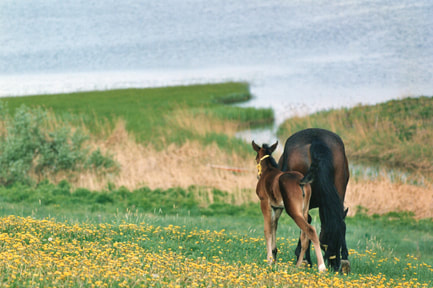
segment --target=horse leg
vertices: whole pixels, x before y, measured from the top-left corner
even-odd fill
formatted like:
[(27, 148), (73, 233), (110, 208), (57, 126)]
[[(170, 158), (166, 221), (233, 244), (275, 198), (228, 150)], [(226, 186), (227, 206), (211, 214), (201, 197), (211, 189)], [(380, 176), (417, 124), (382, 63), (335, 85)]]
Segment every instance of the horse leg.
[(309, 240), (306, 234), (303, 230), (301, 230), (299, 242), (301, 245), (301, 247), (298, 259), (296, 265), (298, 267), (300, 267), (304, 261), (303, 262), (304, 255), (306, 251), (309, 244)]
[[(342, 246), (341, 251), (342, 260), (348, 260), (348, 255), (349, 255), (346, 242), (346, 225), (344, 221), (343, 220), (344, 229), (343, 227), (344, 234)], [(347, 214), (347, 209), (346, 212)]]
[(348, 251), (347, 249), (345, 237), (344, 237), (341, 254), (342, 257), (341, 262), (341, 269), (340, 267), (341, 272), (345, 274), (349, 274), (351, 270), (350, 262), (348, 259)]
[[(307, 248), (305, 252), (305, 260), (310, 267), (312, 267), (312, 264), (310, 252), (311, 241), (308, 238), (308, 244)], [(295, 254), (297, 257), (297, 261), (298, 261), (300, 257), (301, 247), (301, 238), (299, 238), (296, 250), (295, 249)], [(312, 218), (309, 213), (308, 216), (308, 223), (311, 224), (312, 222)], [(302, 231), (301, 232), (302, 234)], [(303, 260), (304, 262), (304, 259)]]
[[(311, 241), (312, 240), (308, 239), (308, 244), (305, 256), (305, 258), (309, 266), (312, 267), (311, 255), (310, 254)], [(308, 223), (311, 224), (312, 222), (312, 217), (307, 212), (308, 218)]]
[(283, 210), (282, 208), (276, 208), (272, 207), (271, 221), (272, 225), (272, 256), (274, 261), (276, 261), (277, 252), (278, 252), (276, 245), (276, 232), (277, 230), (279, 217), (280, 217)]
[(267, 258), (268, 264), (272, 264), (274, 260), (272, 254), (272, 224), (272, 217), (271, 208), (267, 200), (268, 199), (265, 199), (261, 201), (261, 208), (264, 219), (264, 234), (266, 242), (267, 252)]
[[(339, 173), (336, 170), (334, 182), (339, 195), (342, 202), (344, 202), (345, 195), (348, 181), (349, 174), (347, 160), (346, 158), (346, 164), (344, 169), (339, 169)], [(351, 269), (350, 266), (350, 262), (348, 259), (349, 254), (346, 242), (346, 225), (343, 218), (344, 231), (342, 244), (341, 251), (341, 269), (342, 273), (349, 274)], [(344, 218), (346, 217), (348, 212), (348, 207), (344, 212)]]
[[(301, 229), (305, 234), (308, 239), (312, 241), (314, 246), (318, 263), (318, 268), (320, 272), (325, 271), (326, 267), (324, 263), (323, 255), (321, 253), (319, 238), (318, 237), (315, 228), (307, 222), (303, 216), (299, 214), (292, 216), (295, 222)], [(302, 250), (304, 250), (305, 252), (308, 243), (306, 240), (305, 242), (305, 251), (304, 248), (304, 246), (301, 250), (301, 254), (303, 254)], [(298, 258), (298, 264), (302, 262), (301, 257), (299, 260)]]
[[(345, 274), (349, 274), (351, 269), (350, 265), (350, 261), (348, 259), (348, 251), (346, 241), (346, 232), (345, 234), (346, 228), (345, 224), (343, 221), (344, 229), (344, 233), (342, 246), (341, 253), (342, 260), (341, 261), (341, 272)], [(347, 214), (347, 209), (346, 212)]]
[(297, 262), (298, 261), (300, 257), (301, 247), (301, 235), (302, 231), (301, 230), (300, 235), (298, 241), (297, 246), (295, 250), (295, 254), (297, 258)]

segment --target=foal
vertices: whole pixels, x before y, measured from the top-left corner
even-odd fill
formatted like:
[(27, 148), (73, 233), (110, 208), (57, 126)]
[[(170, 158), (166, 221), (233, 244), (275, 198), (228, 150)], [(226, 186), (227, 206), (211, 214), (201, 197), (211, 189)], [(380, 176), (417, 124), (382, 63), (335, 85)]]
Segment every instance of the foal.
[(326, 267), (321, 253), (319, 239), (314, 227), (308, 223), (308, 219), (309, 203), (311, 195), (311, 188), (309, 183), (301, 185), (300, 181), (304, 176), (300, 173), (295, 171), (281, 172), (275, 160), (271, 155), (276, 149), (278, 141), (270, 147), (265, 144), (261, 148), (253, 140), (252, 144), (253, 148), (257, 153), (256, 159), (258, 172), (258, 180), (256, 192), (261, 202), (261, 208), (264, 218), (264, 231), (267, 249), (267, 259), (269, 264), (273, 263), (276, 259), (277, 250), (276, 245), (276, 232), (279, 218), (284, 208), (301, 230), (301, 252), (296, 265), (301, 266), (304, 254), (309, 244), (309, 240), (313, 241), (318, 263), (318, 268), (320, 272), (325, 271)]

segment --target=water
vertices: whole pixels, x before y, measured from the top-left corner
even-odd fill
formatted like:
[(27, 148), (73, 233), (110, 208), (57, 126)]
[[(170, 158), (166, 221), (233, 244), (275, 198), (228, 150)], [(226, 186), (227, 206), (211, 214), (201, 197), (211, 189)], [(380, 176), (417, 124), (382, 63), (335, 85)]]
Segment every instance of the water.
[(365, 0), (341, 1), (309, 0), (276, 1), (248, 0), (166, 0), (158, 1), (136, 0), (61, 0), (0, 0), (0, 96), (12, 96), (132, 87), (146, 87), (227, 81), (249, 81), (255, 98), (243, 105), (274, 108), (276, 116), (276, 124), (295, 114), (304, 114), (323, 109), (352, 106), (361, 103), (370, 104), (411, 95), (433, 95), (433, 2), (428, 0), (373, 1)]

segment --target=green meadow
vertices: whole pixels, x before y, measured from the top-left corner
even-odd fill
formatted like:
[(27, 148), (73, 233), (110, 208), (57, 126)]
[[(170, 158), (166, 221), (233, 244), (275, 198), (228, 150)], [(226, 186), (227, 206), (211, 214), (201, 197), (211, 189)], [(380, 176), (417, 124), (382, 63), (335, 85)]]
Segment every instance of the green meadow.
[[(347, 219), (347, 235), (352, 271), (349, 275), (339, 275), (331, 272), (319, 276), (316, 265), (311, 268), (296, 268), (294, 252), (300, 230), (286, 214), (281, 217), (278, 234), (278, 263), (270, 268), (266, 262), (262, 220), (258, 204), (244, 205), (233, 209), (228, 206), (218, 208), (199, 208), (192, 198), (179, 200), (179, 196), (188, 191), (174, 190), (157, 191), (161, 197), (150, 207), (146, 204), (126, 208), (129, 197), (151, 198), (151, 191), (134, 191), (122, 197), (122, 191), (113, 191), (95, 196), (83, 196), (84, 191), (77, 191), (79, 195), (62, 196), (62, 203), (54, 201), (47, 205), (47, 199), (8, 203), (3, 202), (1, 211), (4, 216), (0, 228), (4, 243), (0, 249), (2, 283), (14, 286), (45, 286), (50, 285), (79, 287), (136, 285), (146, 287), (181, 286), (264, 287), (321, 287), (325, 286), (360, 287), (431, 287), (433, 271), (431, 249), (431, 232), (432, 224), (430, 220), (415, 220), (408, 215), (395, 213), (381, 216), (370, 217), (362, 214)], [(319, 228), (317, 210), (312, 215), (315, 226)], [(40, 188), (47, 190), (65, 190), (65, 186)], [(173, 201), (167, 201), (168, 198), (175, 199), (177, 210), (173, 208)], [(26, 259), (17, 265), (12, 259)], [(38, 191), (37, 197), (44, 196)]]
[[(172, 143), (178, 145), (193, 140), (204, 146), (216, 145), (224, 151), (255, 159), (250, 145), (221, 130), (199, 132), (184, 124), (186, 119), (211, 119), (216, 127), (252, 128), (273, 122), (273, 111), (269, 109), (242, 108), (231, 104), (249, 100), (252, 96), (246, 83), (215, 84), (145, 89), (133, 89), (8, 98), (1, 99), (2, 113), (0, 163), (4, 169), (12, 165), (18, 171), (11, 181), (4, 181), (0, 188), (0, 285), (7, 287), (132, 287), (429, 287), (433, 287), (432, 219), (414, 219), (412, 213), (395, 213), (367, 216), (361, 206), (357, 215), (346, 219), (348, 244), (352, 271), (348, 276), (332, 272), (321, 275), (314, 268), (295, 268), (293, 256), (300, 230), (286, 214), (281, 218), (278, 233), (278, 263), (271, 267), (265, 262), (266, 256), (262, 217), (258, 202), (235, 203), (232, 192), (198, 185), (183, 188), (151, 189), (144, 186), (132, 190), (112, 182), (99, 191), (72, 185), (67, 177), (55, 184), (43, 178), (44, 173), (75, 173), (79, 170), (96, 169), (102, 174), (115, 172), (123, 167), (107, 168), (111, 155), (86, 151), (86, 144), (73, 146), (75, 132), (81, 130), (88, 139), (105, 139), (121, 120), (129, 133), (139, 143), (155, 145), (161, 152)], [(278, 129), (281, 140), (295, 131), (309, 127), (327, 128), (336, 131), (345, 141), (349, 158), (362, 163), (372, 164), (386, 162), (390, 167), (403, 166), (419, 173), (430, 173), (432, 157), (428, 148), (433, 126), (431, 110), (433, 98), (422, 97), (388, 102), (377, 105), (327, 111), (288, 120)], [(29, 161), (17, 166), (20, 146), (30, 139), (39, 139), (40, 146), (27, 146)], [(312, 210), (313, 224), (320, 230), (317, 211)], [(35, 126), (30, 124), (43, 117), (50, 120)], [(55, 134), (63, 126), (72, 127), (61, 134)], [(19, 171), (31, 171), (20, 179)], [(45, 170), (38, 174), (33, 165)], [(13, 175), (2, 173), (3, 180)], [(60, 163), (65, 169), (58, 172)], [(35, 132), (37, 137), (28, 137)]]
[(248, 83), (224, 83), (222, 84), (183, 86), (163, 88), (131, 89), (89, 92), (55, 95), (38, 95), (34, 96), (5, 98), (0, 101), (5, 102), (11, 113), (22, 105), (33, 107), (42, 107), (54, 113), (61, 121), (65, 121), (78, 125), (83, 125), (93, 133), (99, 134), (107, 130), (113, 129), (117, 121), (121, 120), (125, 121), (126, 129), (134, 135), (138, 142), (152, 142), (162, 149), (162, 143), (182, 143), (188, 139), (198, 139), (204, 143), (216, 141), (222, 146), (226, 142), (237, 141), (209, 131), (205, 137), (200, 137), (187, 130), (177, 127), (170, 119), (176, 116), (179, 111), (186, 112), (193, 117), (205, 116), (211, 118), (240, 123), (244, 128), (260, 124), (273, 123), (273, 111), (269, 109), (242, 108), (227, 104), (248, 101), (251, 97)]

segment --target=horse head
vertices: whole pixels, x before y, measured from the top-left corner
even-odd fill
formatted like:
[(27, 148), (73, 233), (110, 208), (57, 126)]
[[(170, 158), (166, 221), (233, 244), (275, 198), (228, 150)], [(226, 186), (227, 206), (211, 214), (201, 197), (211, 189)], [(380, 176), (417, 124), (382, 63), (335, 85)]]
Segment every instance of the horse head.
[(327, 260), (329, 266), (333, 267), (335, 272), (341, 268), (343, 272), (347, 274), (350, 270), (350, 266), (345, 268), (340, 266), (343, 264), (341, 263), (340, 250), (345, 242), (346, 227), (345, 220), (348, 212), (348, 208), (344, 210), (342, 219), (339, 221), (339, 217), (331, 218), (327, 220), (331, 222), (330, 224), (335, 227), (339, 226), (342, 228), (330, 231), (326, 231), (325, 227), (322, 224), (320, 235), (320, 239), (321, 247), (325, 254), (324, 258)]
[(277, 167), (277, 165), (275, 159), (271, 157), (271, 154), (275, 151), (278, 144), (278, 141), (269, 147), (267, 144), (263, 144), (261, 148), (259, 145), (258, 145), (253, 141), (252, 140), (252, 145), (253, 149), (257, 152), (256, 159), (257, 166), (258, 172), (258, 177), (259, 179), (262, 173), (262, 161), (266, 159), (266, 158), (270, 158), (271, 161), (273, 166)]

